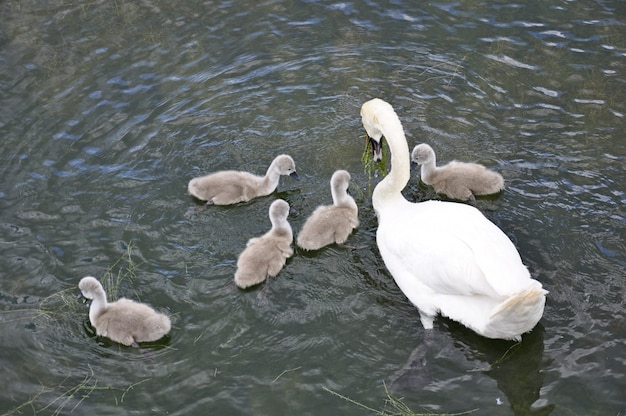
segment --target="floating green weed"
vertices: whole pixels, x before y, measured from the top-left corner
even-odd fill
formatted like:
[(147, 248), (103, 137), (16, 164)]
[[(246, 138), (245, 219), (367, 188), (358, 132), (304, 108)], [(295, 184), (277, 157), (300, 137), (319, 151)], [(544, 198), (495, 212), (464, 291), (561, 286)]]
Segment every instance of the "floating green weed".
[(479, 409), (475, 409), (459, 413), (418, 413), (412, 410), (403, 400), (403, 398), (394, 397), (388, 389), (385, 383), (383, 383), (385, 391), (386, 397), (384, 401), (384, 405), (382, 409), (375, 409), (338, 393), (326, 387), (323, 387), (324, 390), (346, 401), (380, 416), (449, 416), (464, 415), (472, 413)]
[[(4, 311), (0, 311), (1, 322), (6, 323), (24, 319), (28, 319), (35, 320), (39, 319), (50, 320), (56, 320), (67, 319), (84, 310), (84, 306), (76, 299), (79, 292), (77, 279), (76, 285), (62, 290), (52, 294), (40, 300), (36, 309), (15, 309)], [(133, 246), (130, 242), (127, 247), (127, 251), (108, 268), (101, 279), (100, 279), (107, 294), (108, 299), (113, 300), (117, 299), (121, 283), (125, 280), (133, 280), (136, 276), (137, 263), (133, 260), (132, 255)], [(14, 318), (3, 318), (17, 313), (18, 316)]]
[[(24, 413), (27, 410), (33, 414), (53, 412), (51, 414), (55, 416), (64, 413), (72, 413), (84, 400), (88, 399), (94, 391), (111, 391), (116, 405), (123, 403), (126, 394), (132, 389), (138, 385), (150, 380), (150, 377), (129, 385), (124, 389), (111, 386), (99, 386), (93, 370), (89, 365), (89, 371), (79, 383), (68, 387), (66, 384), (71, 375), (70, 373), (59, 385), (48, 387), (42, 385), (41, 390), (28, 400), (22, 403), (11, 410), (0, 416), (5, 416)], [(57, 396), (52, 398), (42, 407), (38, 408), (36, 404), (38, 401), (47, 400), (44, 397), (54, 393)]]
[[(111, 391), (116, 405), (123, 403), (126, 394), (136, 386), (151, 379), (143, 379), (124, 388), (109, 386), (100, 386), (92, 368), (88, 366), (89, 370), (82, 380), (74, 385), (68, 385), (68, 381), (72, 375), (71, 372), (59, 385), (47, 386), (42, 384), (41, 389), (28, 400), (1, 416), (25, 413), (32, 414), (42, 413), (55, 415), (71, 413), (95, 391)], [(43, 319), (47, 321), (55, 320), (72, 319), (77, 315), (84, 311), (84, 306), (76, 299), (79, 292), (77, 279), (76, 285), (53, 294), (41, 300), (37, 309), (23, 309), (0, 312), (1, 314), (28, 312), (12, 320), (24, 319)], [(137, 264), (132, 257), (133, 245), (129, 242), (125, 253), (116, 260), (104, 273), (100, 280), (105, 288), (108, 298), (113, 300), (118, 298), (120, 286), (125, 280), (133, 280), (137, 274)], [(11, 320), (4, 320), (1, 322), (10, 322)]]
[(382, 150), (382, 160), (379, 162), (375, 162), (373, 159), (373, 151), (371, 142), (366, 134), (365, 137), (365, 146), (361, 158), (361, 160), (364, 166), (364, 170), (368, 177), (368, 192), (371, 188), (371, 184), (373, 177), (379, 174), (384, 177), (388, 174), (387, 166), (388, 152), (386, 152), (384, 146)]
[(123, 281), (128, 280), (131, 282), (138, 276), (136, 272), (138, 265), (134, 261), (132, 256), (133, 246), (131, 241), (127, 246), (126, 252), (111, 265), (105, 272), (100, 280), (107, 294), (107, 298), (110, 300), (118, 299), (120, 286)]
[(300, 369), (301, 369), (300, 365), (299, 367), (291, 368), (285, 370), (280, 373), (279, 375), (274, 378), (271, 383), (273, 384), (280, 378), (284, 375), (290, 372), (296, 371)]
[(511, 347), (510, 346), (501, 357), (492, 363), (488, 363), (486, 366), (468, 370), (468, 372), (482, 372), (491, 370), (495, 366), (501, 363), (507, 359), (522, 345), (521, 341), (514, 343)]
[[(110, 301), (119, 298), (119, 291), (121, 283), (126, 280), (132, 280), (136, 278), (136, 273), (137, 265), (134, 261), (132, 255), (133, 246), (131, 241), (127, 246), (126, 252), (121, 256), (110, 266), (107, 269), (100, 280)], [(84, 306), (76, 299), (79, 292), (77, 285), (78, 279), (75, 286), (61, 291), (44, 298), (40, 303), (39, 308), (39, 315), (49, 319), (59, 319), (73, 315), (83, 310)]]

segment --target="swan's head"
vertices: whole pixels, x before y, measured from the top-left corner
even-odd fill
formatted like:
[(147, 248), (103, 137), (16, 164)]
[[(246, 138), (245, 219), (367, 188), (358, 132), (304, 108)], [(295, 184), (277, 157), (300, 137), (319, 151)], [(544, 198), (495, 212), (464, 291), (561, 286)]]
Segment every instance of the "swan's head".
[(372, 151), (373, 161), (376, 162), (380, 162), (382, 159), (382, 137), (381, 135), (381, 139), (374, 139), (372, 135), (371, 137), (368, 133), (367, 136), (372, 147)]
[(362, 123), (372, 146), (373, 156), (374, 161), (378, 162), (382, 160), (382, 139), (383, 135), (382, 128), (382, 121), (385, 115), (390, 112), (396, 115), (391, 105), (381, 99), (375, 98), (364, 103), (361, 108)]
[(411, 154), (411, 161), (420, 165), (427, 164), (435, 161), (435, 155), (434, 150), (427, 144), (423, 143), (414, 147), (414, 148)]
[(79, 288), (81, 293), (78, 298), (83, 297), (87, 299), (93, 299), (99, 291), (103, 291), (102, 285), (100, 283), (97, 279), (91, 276), (87, 276), (82, 278), (79, 283)]
[(276, 157), (272, 163), (272, 164), (280, 175), (288, 175), (296, 180), (300, 180), (300, 178), (296, 171), (295, 161), (288, 155), (283, 154)]

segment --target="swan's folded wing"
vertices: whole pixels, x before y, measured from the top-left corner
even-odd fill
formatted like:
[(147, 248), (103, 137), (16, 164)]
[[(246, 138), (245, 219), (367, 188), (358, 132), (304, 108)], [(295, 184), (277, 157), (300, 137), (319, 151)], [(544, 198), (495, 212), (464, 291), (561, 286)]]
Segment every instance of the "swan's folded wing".
[[(428, 290), (433, 293), (450, 295), (471, 296), (476, 295), (497, 296), (475, 259), (474, 252), (465, 242), (451, 235), (444, 234), (434, 235), (427, 239), (423, 236), (416, 236), (409, 240), (402, 238), (403, 234), (395, 233), (395, 237), (385, 238), (381, 233), (381, 227), (377, 236), (380, 250), (386, 265), (397, 280), (401, 278), (404, 282), (397, 282), (404, 292), (404, 286), (415, 287), (415, 290)], [(419, 289), (411, 279), (417, 282), (426, 288)], [(386, 230), (382, 229), (383, 235)]]
[(445, 232), (455, 236), (471, 248), (476, 265), (482, 272), (489, 285), (501, 296), (507, 296), (527, 289), (532, 284), (529, 271), (523, 263), (515, 245), (504, 232), (475, 208), (467, 206), (467, 215), (461, 220), (450, 220), (450, 226)]
[(473, 244), (477, 263), (484, 273), (489, 284), (501, 295), (508, 296), (526, 290), (532, 285), (539, 283), (532, 280), (529, 271), (523, 263), (517, 249), (511, 240), (494, 224), (490, 223), (494, 230), (489, 233), (485, 232), (482, 236), (476, 236), (476, 240)]
[[(475, 208), (468, 205), (431, 201), (417, 204), (407, 210), (408, 205), (401, 207), (383, 220), (379, 226), (377, 237), (379, 247), (387, 265), (394, 275), (401, 271), (407, 280), (407, 272), (437, 293), (459, 295), (470, 295), (505, 296), (523, 290), (533, 283), (529, 278), (529, 274), (511, 240), (494, 224), (485, 217)], [(411, 235), (405, 230), (415, 230)]]

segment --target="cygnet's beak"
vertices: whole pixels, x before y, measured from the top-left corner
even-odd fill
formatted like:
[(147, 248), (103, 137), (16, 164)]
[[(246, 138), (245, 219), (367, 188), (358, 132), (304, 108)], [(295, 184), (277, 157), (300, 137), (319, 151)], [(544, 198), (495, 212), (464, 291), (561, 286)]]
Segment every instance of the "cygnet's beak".
[(300, 179), (300, 178), (296, 171), (295, 171), (293, 172), (289, 175), (289, 176), (296, 180), (297, 181), (301, 180)]
[(80, 292), (77, 297), (76, 299), (82, 303), (84, 304), (88, 304), (90, 300), (85, 297), (82, 292)]
[(367, 135), (372, 147), (372, 154), (374, 162), (380, 162), (382, 159), (382, 136), (380, 140), (381, 141), (377, 141), (368, 135)]

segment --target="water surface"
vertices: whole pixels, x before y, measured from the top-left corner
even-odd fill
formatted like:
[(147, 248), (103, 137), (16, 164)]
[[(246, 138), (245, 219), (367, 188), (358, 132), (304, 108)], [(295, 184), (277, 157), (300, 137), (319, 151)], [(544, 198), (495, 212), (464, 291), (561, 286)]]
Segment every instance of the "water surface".
[[(625, 413), (625, 225), (626, 3), (618, 0), (597, 2), (459, 2), (455, 3), (275, 1), (257, 2), (69, 2), (4, 1), (0, 5), (0, 314), (0, 367), (4, 381), (0, 401), (1, 414), (132, 414), (312, 415), (369, 413), (328, 390), (375, 409), (384, 409), (388, 390), (416, 411), (511, 415), (616, 415)], [(359, 115), (360, 105), (375, 96), (390, 101), (401, 118), (410, 144), (430, 142), (442, 163), (454, 159), (480, 162), (504, 174), (508, 189), (498, 197), (479, 200), (478, 207), (513, 240), (532, 275), (550, 291), (543, 320), (520, 344), (485, 339), (446, 319), (437, 319), (433, 332), (424, 332), (416, 310), (398, 289), (379, 256), (375, 241), (376, 221), (369, 196), (379, 177), (371, 177), (360, 162), (365, 138)], [(233, 282), (236, 259), (248, 239), (268, 230), (267, 208), (274, 198), (285, 198), (294, 209), (289, 219), (296, 233), (315, 206), (331, 202), (328, 181), (336, 168), (352, 172), (351, 190), (360, 208), (360, 226), (343, 247), (333, 246), (314, 253), (297, 251), (277, 278), (254, 290), (238, 291)], [(72, 302), (81, 276), (124, 276), (118, 294), (150, 303), (172, 315), (175, 324), (169, 338), (138, 351), (96, 337), (83, 307)], [(277, 193), (248, 203), (185, 214), (200, 205), (185, 193), (190, 178), (220, 169), (240, 169), (261, 173), (280, 152), (294, 157), (302, 180), (282, 179)], [(404, 194), (413, 201), (437, 197), (415, 174)]]

